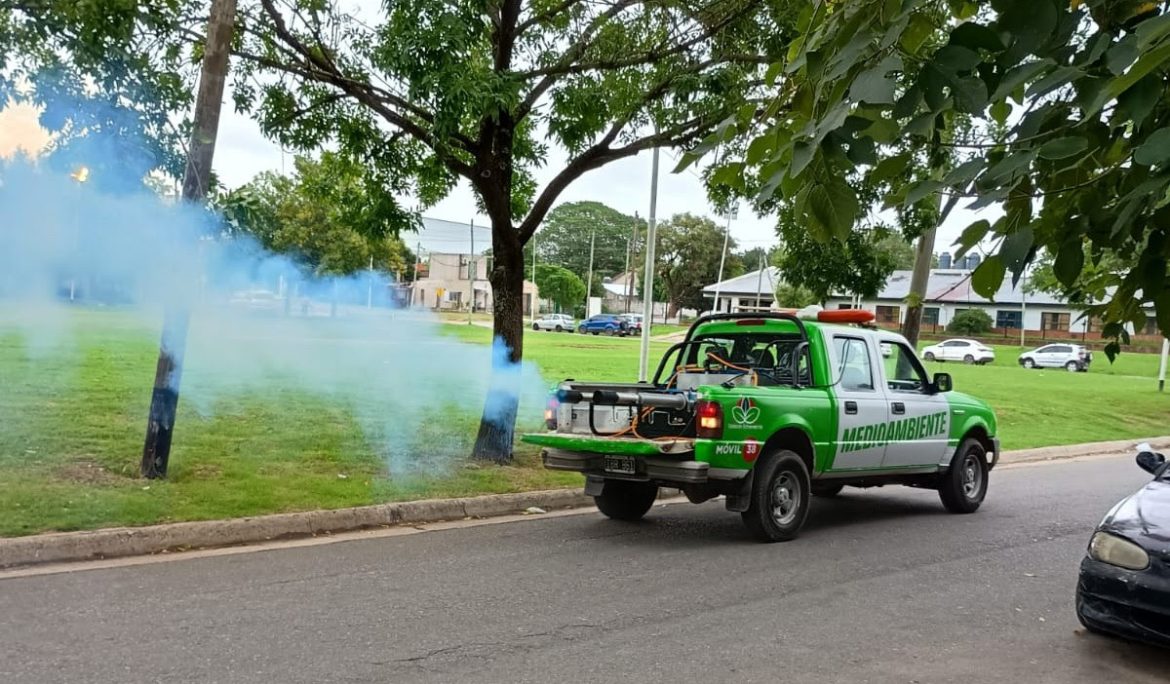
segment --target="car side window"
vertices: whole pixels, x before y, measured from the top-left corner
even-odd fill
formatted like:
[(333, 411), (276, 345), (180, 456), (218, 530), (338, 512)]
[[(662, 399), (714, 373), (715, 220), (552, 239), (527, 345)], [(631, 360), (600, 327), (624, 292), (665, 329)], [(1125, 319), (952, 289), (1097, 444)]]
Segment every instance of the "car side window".
[(834, 337), (834, 345), (837, 353), (839, 382), (842, 389), (857, 391), (869, 391), (874, 390), (873, 372), (868, 346), (863, 339), (848, 337)]
[(885, 365), (887, 384), (890, 390), (897, 392), (925, 393), (928, 387), (927, 375), (916, 355), (903, 343), (887, 343), (892, 349), (892, 354), (885, 359)]
[(1060, 345), (1052, 347), (1052, 353), (1067, 354), (1071, 352), (1071, 348), (1067, 346), (1058, 346)]

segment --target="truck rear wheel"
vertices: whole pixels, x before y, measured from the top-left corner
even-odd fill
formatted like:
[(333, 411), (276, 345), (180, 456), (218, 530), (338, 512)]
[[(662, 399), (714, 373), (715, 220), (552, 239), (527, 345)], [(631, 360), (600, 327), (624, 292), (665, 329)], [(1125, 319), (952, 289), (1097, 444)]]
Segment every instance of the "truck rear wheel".
[(952, 513), (966, 514), (975, 512), (980, 506), (986, 494), (988, 485), (988, 471), (986, 450), (978, 440), (969, 437), (963, 441), (956, 452), (946, 473), (942, 475), (938, 491), (944, 507)]
[(635, 521), (640, 519), (650, 510), (658, 494), (658, 486), (648, 483), (618, 480), (606, 480), (600, 495), (594, 497), (595, 503), (600, 512), (611, 519), (625, 521)]
[(750, 504), (747, 510), (741, 514), (745, 525), (757, 540), (764, 542), (789, 541), (797, 536), (808, 515), (811, 495), (810, 477), (806, 465), (796, 453), (788, 450), (778, 450), (773, 452), (757, 465), (754, 473)]

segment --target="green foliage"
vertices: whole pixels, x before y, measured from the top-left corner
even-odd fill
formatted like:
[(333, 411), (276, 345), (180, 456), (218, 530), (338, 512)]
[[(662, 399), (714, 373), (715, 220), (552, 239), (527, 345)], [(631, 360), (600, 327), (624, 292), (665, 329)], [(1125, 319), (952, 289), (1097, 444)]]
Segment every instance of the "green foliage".
[[(594, 239), (593, 254), (594, 281), (601, 281), (596, 275), (613, 276), (624, 270), (627, 259), (627, 246), (637, 238), (644, 240), (646, 222), (623, 214), (599, 202), (586, 201), (561, 204), (550, 211), (535, 239), (538, 264), (544, 262), (563, 267), (583, 278), (587, 275), (590, 261), (590, 240)], [(636, 250), (629, 263), (637, 265)]]
[[(1164, 3), (1032, 1), (1026, 2), (919, 2), (911, 0), (856, 0), (852, 2), (809, 4), (797, 23), (801, 35), (772, 72), (785, 74), (763, 126), (755, 115), (729, 121), (727, 127), (751, 136), (744, 158), (760, 168), (760, 203), (778, 195), (794, 206), (799, 223), (810, 226), (820, 239), (841, 235), (858, 184), (843, 185), (837, 180), (858, 175), (874, 184), (904, 174), (907, 144), (932, 154), (949, 149), (958, 153), (944, 175), (919, 179), (911, 188), (892, 188), (885, 202), (899, 211), (930, 202), (939, 193), (971, 197), (969, 208), (1000, 207), (1002, 219), (974, 223), (960, 239), (960, 253), (983, 241), (993, 244), (993, 255), (979, 271), (979, 291), (994, 291), (1008, 274), (1017, 280), (1042, 249), (1054, 255), (1056, 274), (1065, 287), (1075, 286), (1094, 254), (1122, 254), (1128, 267), (1093, 278), (1104, 296), (1087, 309), (1107, 321), (1107, 335), (1122, 337), (1122, 323), (1140, 318), (1144, 302), (1156, 306), (1161, 330), (1170, 334), (1170, 293), (1167, 265), (1170, 218), (1170, 99), (1164, 96), (1170, 77), (1170, 12)], [(963, 119), (969, 119), (974, 139), (949, 139)], [(718, 142), (714, 135), (703, 142), (710, 149)], [(940, 169), (949, 165), (930, 161), (927, 168)]]
[(573, 272), (565, 268), (549, 264), (538, 264), (536, 270), (536, 277), (535, 281), (541, 298), (552, 300), (558, 312), (568, 311), (572, 312), (584, 302), (586, 294), (586, 283)]
[(781, 283), (777, 288), (775, 293), (776, 303), (779, 307), (786, 308), (802, 308), (819, 303), (817, 296), (809, 289), (799, 286), (786, 283)]
[(414, 229), (418, 219), (403, 210), (385, 188), (373, 184), (360, 165), (335, 153), (326, 152), (317, 161), (299, 157), (295, 160), (293, 175), (285, 176), (270, 172), (262, 173), (249, 183), (223, 196), (217, 201), (230, 226), (240, 233), (253, 236), (262, 246), (275, 252), (287, 254), (314, 274), (344, 275), (368, 268), (372, 260), (375, 269), (402, 275), (414, 259), (398, 235), (399, 231)]
[[(724, 229), (708, 218), (685, 214), (675, 216), (658, 227), (657, 268), (662, 290), (656, 283), (656, 293), (661, 293), (674, 309), (691, 308), (701, 311), (709, 307), (702, 295), (702, 288), (716, 282), (724, 239)], [(729, 251), (734, 249), (735, 243), (733, 238), (728, 244)]]
[(981, 335), (990, 332), (993, 327), (993, 322), (989, 314), (982, 310), (973, 308), (962, 311), (955, 315), (947, 327), (947, 332), (952, 334), (971, 335)]
[[(882, 225), (846, 231), (841, 240), (821, 241), (797, 219), (797, 210), (794, 204), (782, 204), (777, 225), (777, 230), (782, 246), (776, 262), (786, 282), (811, 292), (815, 302), (823, 302), (833, 293), (854, 293), (871, 298), (881, 289), (892, 272), (904, 264), (906, 243), (901, 236)], [(914, 251), (910, 249), (910, 260), (912, 265)]]

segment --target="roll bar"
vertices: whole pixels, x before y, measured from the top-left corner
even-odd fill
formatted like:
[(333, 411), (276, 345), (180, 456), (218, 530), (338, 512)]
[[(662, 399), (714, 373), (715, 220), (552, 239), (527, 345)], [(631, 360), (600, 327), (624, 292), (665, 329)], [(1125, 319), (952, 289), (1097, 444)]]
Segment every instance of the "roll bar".
[(801, 336), (801, 341), (809, 341), (807, 330), (802, 320), (793, 314), (781, 312), (768, 312), (752, 313), (743, 312), (739, 313), (714, 313), (701, 316), (691, 324), (683, 341), (690, 341), (697, 327), (706, 323), (723, 320), (742, 320), (759, 319), (782, 320), (791, 322), (795, 324)]

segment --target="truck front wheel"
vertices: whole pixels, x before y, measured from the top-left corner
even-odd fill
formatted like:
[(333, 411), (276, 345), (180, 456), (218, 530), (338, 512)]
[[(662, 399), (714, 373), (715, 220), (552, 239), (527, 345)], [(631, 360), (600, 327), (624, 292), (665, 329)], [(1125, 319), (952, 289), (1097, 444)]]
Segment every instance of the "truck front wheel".
[(778, 450), (773, 452), (757, 465), (754, 474), (749, 508), (741, 514), (745, 525), (757, 540), (764, 542), (789, 541), (797, 536), (808, 515), (811, 495), (810, 477), (806, 465), (796, 453), (788, 450)]
[(947, 472), (942, 475), (938, 490), (943, 504), (948, 511), (961, 514), (972, 513), (979, 508), (986, 495), (988, 484), (988, 470), (986, 449), (977, 439), (967, 438), (961, 443), (952, 460)]
[(635, 521), (640, 519), (650, 510), (658, 494), (658, 486), (648, 483), (617, 480), (607, 480), (604, 484), (601, 494), (594, 497), (595, 503), (600, 512), (611, 519), (625, 521)]

